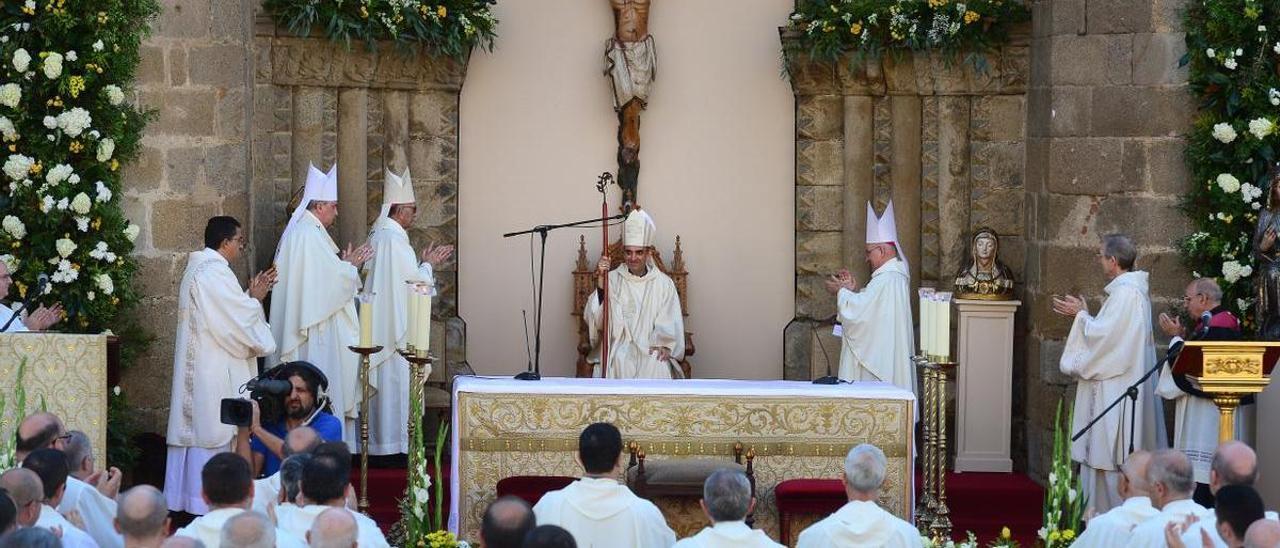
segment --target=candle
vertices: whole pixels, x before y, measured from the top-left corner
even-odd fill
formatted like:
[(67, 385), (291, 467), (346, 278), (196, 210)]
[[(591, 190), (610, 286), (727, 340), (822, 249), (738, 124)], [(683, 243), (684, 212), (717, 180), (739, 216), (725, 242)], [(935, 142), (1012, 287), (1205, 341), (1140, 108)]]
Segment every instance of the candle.
[(426, 294), (419, 294), (419, 311), (417, 342), (417, 348), (420, 356), (425, 356), (429, 350), (430, 342), (430, 330), (432, 299), (430, 295)]
[(411, 350), (416, 346), (415, 339), (417, 328), (417, 313), (418, 303), (414, 284), (410, 283), (406, 285), (407, 291), (407, 327), (403, 335), (406, 350)]
[(950, 356), (950, 317), (951, 293), (939, 293), (939, 314), (940, 318), (939, 325), (939, 346), (938, 355), (942, 356), (945, 362)]
[(359, 322), (360, 326), (359, 335), (359, 346), (363, 348), (368, 348), (372, 347), (372, 304), (370, 296), (362, 296), (359, 300)]
[(919, 342), (920, 353), (928, 356), (931, 352), (931, 340), (933, 328), (932, 321), (932, 308), (930, 298), (934, 290), (931, 288), (919, 288), (919, 309), (920, 313)]

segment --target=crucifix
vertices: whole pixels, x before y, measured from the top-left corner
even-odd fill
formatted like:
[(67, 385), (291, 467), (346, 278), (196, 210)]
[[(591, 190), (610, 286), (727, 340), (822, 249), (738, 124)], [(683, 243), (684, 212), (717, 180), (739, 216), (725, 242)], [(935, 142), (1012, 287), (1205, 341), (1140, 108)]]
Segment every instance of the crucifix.
[(606, 41), (605, 58), (605, 74), (611, 78), (614, 95), (614, 107), (619, 119), (618, 136), (618, 173), (617, 182), (623, 193), (623, 211), (635, 203), (638, 182), (640, 137), (639, 128), (641, 111), (646, 107), (650, 85), (656, 74), (656, 54), (653, 37), (648, 33), (648, 19), (650, 0), (609, 0), (615, 21), (615, 35)]

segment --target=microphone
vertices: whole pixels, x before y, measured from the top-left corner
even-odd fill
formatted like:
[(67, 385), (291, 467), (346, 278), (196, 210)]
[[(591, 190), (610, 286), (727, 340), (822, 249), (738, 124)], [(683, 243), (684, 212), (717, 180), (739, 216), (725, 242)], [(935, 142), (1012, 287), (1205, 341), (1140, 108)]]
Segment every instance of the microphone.
[(812, 324), (810, 324), (810, 328), (822, 352), (826, 366), (826, 375), (822, 377), (813, 380), (811, 384), (824, 385), (832, 385), (839, 384), (839, 379), (832, 374), (831, 364), (824, 345), (822, 344), (821, 339), (818, 335)]
[(1200, 327), (1194, 336), (1195, 339), (1201, 339), (1207, 335), (1209, 331), (1212, 315), (1210, 311), (1205, 311), (1200, 318)]
[(31, 292), (27, 292), (27, 297), (13, 313), (9, 319), (0, 328), (0, 333), (7, 332), (12, 323), (17, 320), (24, 310), (29, 310), (31, 305), (39, 295), (41, 295), (49, 282), (49, 277), (46, 273), (42, 273), (38, 276), (36, 285)]

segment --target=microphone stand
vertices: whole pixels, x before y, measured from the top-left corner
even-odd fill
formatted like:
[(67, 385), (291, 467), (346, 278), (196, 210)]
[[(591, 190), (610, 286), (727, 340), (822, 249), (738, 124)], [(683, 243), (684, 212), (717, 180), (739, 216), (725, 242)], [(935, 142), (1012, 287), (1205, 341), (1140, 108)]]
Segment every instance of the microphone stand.
[[(1125, 392), (1118, 397), (1071, 438), (1073, 442), (1079, 439), (1114, 408), (1128, 398), (1136, 410), (1138, 403), (1139, 387), (1149, 378), (1158, 371), (1172, 358), (1176, 357), (1183, 347), (1180, 341), (1166, 353), (1165, 357), (1160, 360), (1140, 378), (1128, 387)], [(1136, 412), (1130, 414), (1129, 445), (1129, 453), (1133, 453), (1136, 421)]]
[(811, 384), (820, 385), (832, 385), (839, 384), (839, 378), (832, 374), (831, 365), (830, 361), (820, 337), (811, 323), (810, 328), (823, 354), (826, 365), (826, 375), (813, 380)]
[(29, 309), (29, 305), (42, 293), (47, 282), (45, 282), (42, 274), (42, 278), (31, 293), (29, 298), (24, 300), (18, 309), (14, 311), (10, 318), (0, 328), (0, 333), (6, 332), (15, 320), (17, 320), (23, 311)]
[(627, 214), (621, 214), (602, 219), (598, 217), (574, 222), (546, 225), (539, 225), (526, 230), (502, 234), (504, 238), (536, 233), (540, 236), (541, 246), (539, 264), (538, 287), (535, 304), (535, 335), (533, 369), (520, 373), (514, 377), (518, 380), (540, 380), (540, 358), (542, 315), (542, 300), (544, 280), (547, 233), (553, 230), (625, 218)]

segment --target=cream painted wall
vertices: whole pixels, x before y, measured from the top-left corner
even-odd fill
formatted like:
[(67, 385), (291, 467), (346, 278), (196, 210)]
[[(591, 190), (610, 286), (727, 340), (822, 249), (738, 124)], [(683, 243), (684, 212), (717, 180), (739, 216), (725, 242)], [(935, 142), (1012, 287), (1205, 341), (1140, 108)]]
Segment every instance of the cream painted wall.
[[(656, 218), (659, 248), (668, 259), (677, 234), (682, 236), (689, 277), (690, 315), (686, 328), (696, 334), (695, 376), (707, 378), (781, 378), (783, 329), (794, 313), (794, 102), (781, 68), (777, 29), (791, 10), (792, 0), (654, 0), (649, 27), (657, 42), (658, 71), (643, 118), (639, 201)], [(495, 7), (500, 33), (493, 52), (473, 54), (461, 99), (459, 309), (468, 326), (468, 361), (479, 374), (512, 374), (526, 365), (521, 309), (528, 309), (530, 330), (534, 324), (529, 267), (530, 241), (526, 238), (501, 239), (501, 234), (539, 224), (576, 220), (599, 215), (599, 196), (593, 185), (601, 171), (615, 171), (616, 125), (608, 79), (601, 73), (603, 42), (613, 31), (612, 15), (606, 0), (501, 0)], [(586, 235), (592, 264), (600, 254), (599, 232), (567, 229), (551, 233), (548, 241), (542, 355), (543, 375), (572, 376), (577, 336), (571, 308), (571, 276), (579, 235)]]

